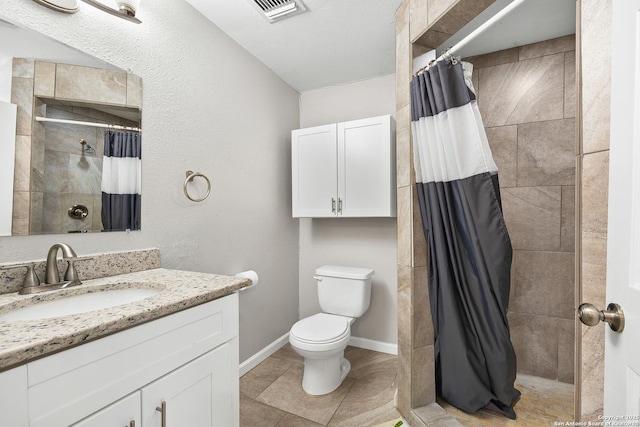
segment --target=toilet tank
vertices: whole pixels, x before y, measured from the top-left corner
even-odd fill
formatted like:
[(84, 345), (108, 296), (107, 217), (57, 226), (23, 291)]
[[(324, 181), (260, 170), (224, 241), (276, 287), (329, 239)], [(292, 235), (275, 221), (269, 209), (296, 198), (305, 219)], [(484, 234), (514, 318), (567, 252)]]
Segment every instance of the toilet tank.
[(326, 265), (316, 269), (316, 274), (314, 277), (318, 282), (318, 294), (320, 306), (325, 313), (340, 315), (350, 317), (360, 317), (368, 308), (370, 303), (371, 287), (371, 281), (374, 274), (374, 269), (330, 265)]

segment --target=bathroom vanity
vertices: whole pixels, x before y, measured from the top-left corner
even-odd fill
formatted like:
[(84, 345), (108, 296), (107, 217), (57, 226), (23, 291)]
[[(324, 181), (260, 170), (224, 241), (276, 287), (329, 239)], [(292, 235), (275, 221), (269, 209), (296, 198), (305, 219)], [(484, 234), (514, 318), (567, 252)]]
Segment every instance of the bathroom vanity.
[[(234, 277), (163, 269), (156, 269), (86, 281), (82, 285), (65, 290), (71, 298), (74, 294), (107, 292), (111, 290), (147, 286), (161, 290), (154, 295), (126, 304), (89, 312), (34, 320), (0, 321), (0, 424), (10, 426), (202, 426), (237, 426), (239, 421), (238, 348), (238, 297), (236, 291), (250, 284), (248, 280)], [(0, 294), (0, 314), (28, 305), (40, 304), (32, 295)], [(37, 295), (44, 300), (57, 298), (53, 291)]]

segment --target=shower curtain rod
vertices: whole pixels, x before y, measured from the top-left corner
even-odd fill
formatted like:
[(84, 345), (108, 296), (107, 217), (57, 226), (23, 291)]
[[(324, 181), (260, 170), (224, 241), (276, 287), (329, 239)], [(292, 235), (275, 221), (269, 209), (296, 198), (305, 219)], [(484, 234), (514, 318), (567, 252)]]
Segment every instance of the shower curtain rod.
[(36, 116), (35, 119), (39, 122), (50, 122), (57, 123), (70, 124), (95, 127), (112, 129), (119, 130), (127, 130), (131, 131), (142, 132), (142, 129), (138, 127), (131, 127), (120, 125), (115, 125), (103, 123), (91, 122), (80, 121), (64, 119), (58, 119)]
[(447, 49), (427, 66), (417, 72), (416, 75), (428, 68), (433, 63), (446, 59), (451, 58), (455, 53), (457, 51), (464, 47), (488, 28), (498, 21), (526, 0), (514, 0), (509, 4), (498, 12), (485, 22), (466, 36), (453, 46)]

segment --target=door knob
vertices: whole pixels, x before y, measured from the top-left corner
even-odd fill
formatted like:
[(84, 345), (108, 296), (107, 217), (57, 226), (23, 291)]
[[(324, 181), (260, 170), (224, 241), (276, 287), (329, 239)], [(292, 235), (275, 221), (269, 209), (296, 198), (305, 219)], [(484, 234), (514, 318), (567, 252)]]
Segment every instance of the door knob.
[(616, 332), (621, 332), (624, 328), (624, 315), (623, 311), (619, 305), (614, 303), (610, 303), (605, 310), (598, 310), (593, 304), (583, 303), (577, 308), (578, 317), (582, 323), (588, 326), (595, 326), (601, 321), (607, 322), (612, 330)]

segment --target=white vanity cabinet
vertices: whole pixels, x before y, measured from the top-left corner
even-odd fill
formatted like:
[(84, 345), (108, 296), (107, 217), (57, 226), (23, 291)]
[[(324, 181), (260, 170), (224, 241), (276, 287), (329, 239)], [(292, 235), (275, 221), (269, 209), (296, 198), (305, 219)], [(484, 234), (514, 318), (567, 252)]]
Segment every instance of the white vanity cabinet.
[(0, 418), (11, 420), (11, 426), (55, 427), (71, 425), (85, 427), (105, 426), (165, 427), (196, 426), (239, 426), (238, 333), (238, 295), (232, 294), (227, 296), (117, 333), (35, 361), (0, 374)]
[(396, 213), (395, 172), (395, 130), (394, 119), (389, 115), (296, 130), (292, 131), (292, 217), (394, 217)]

